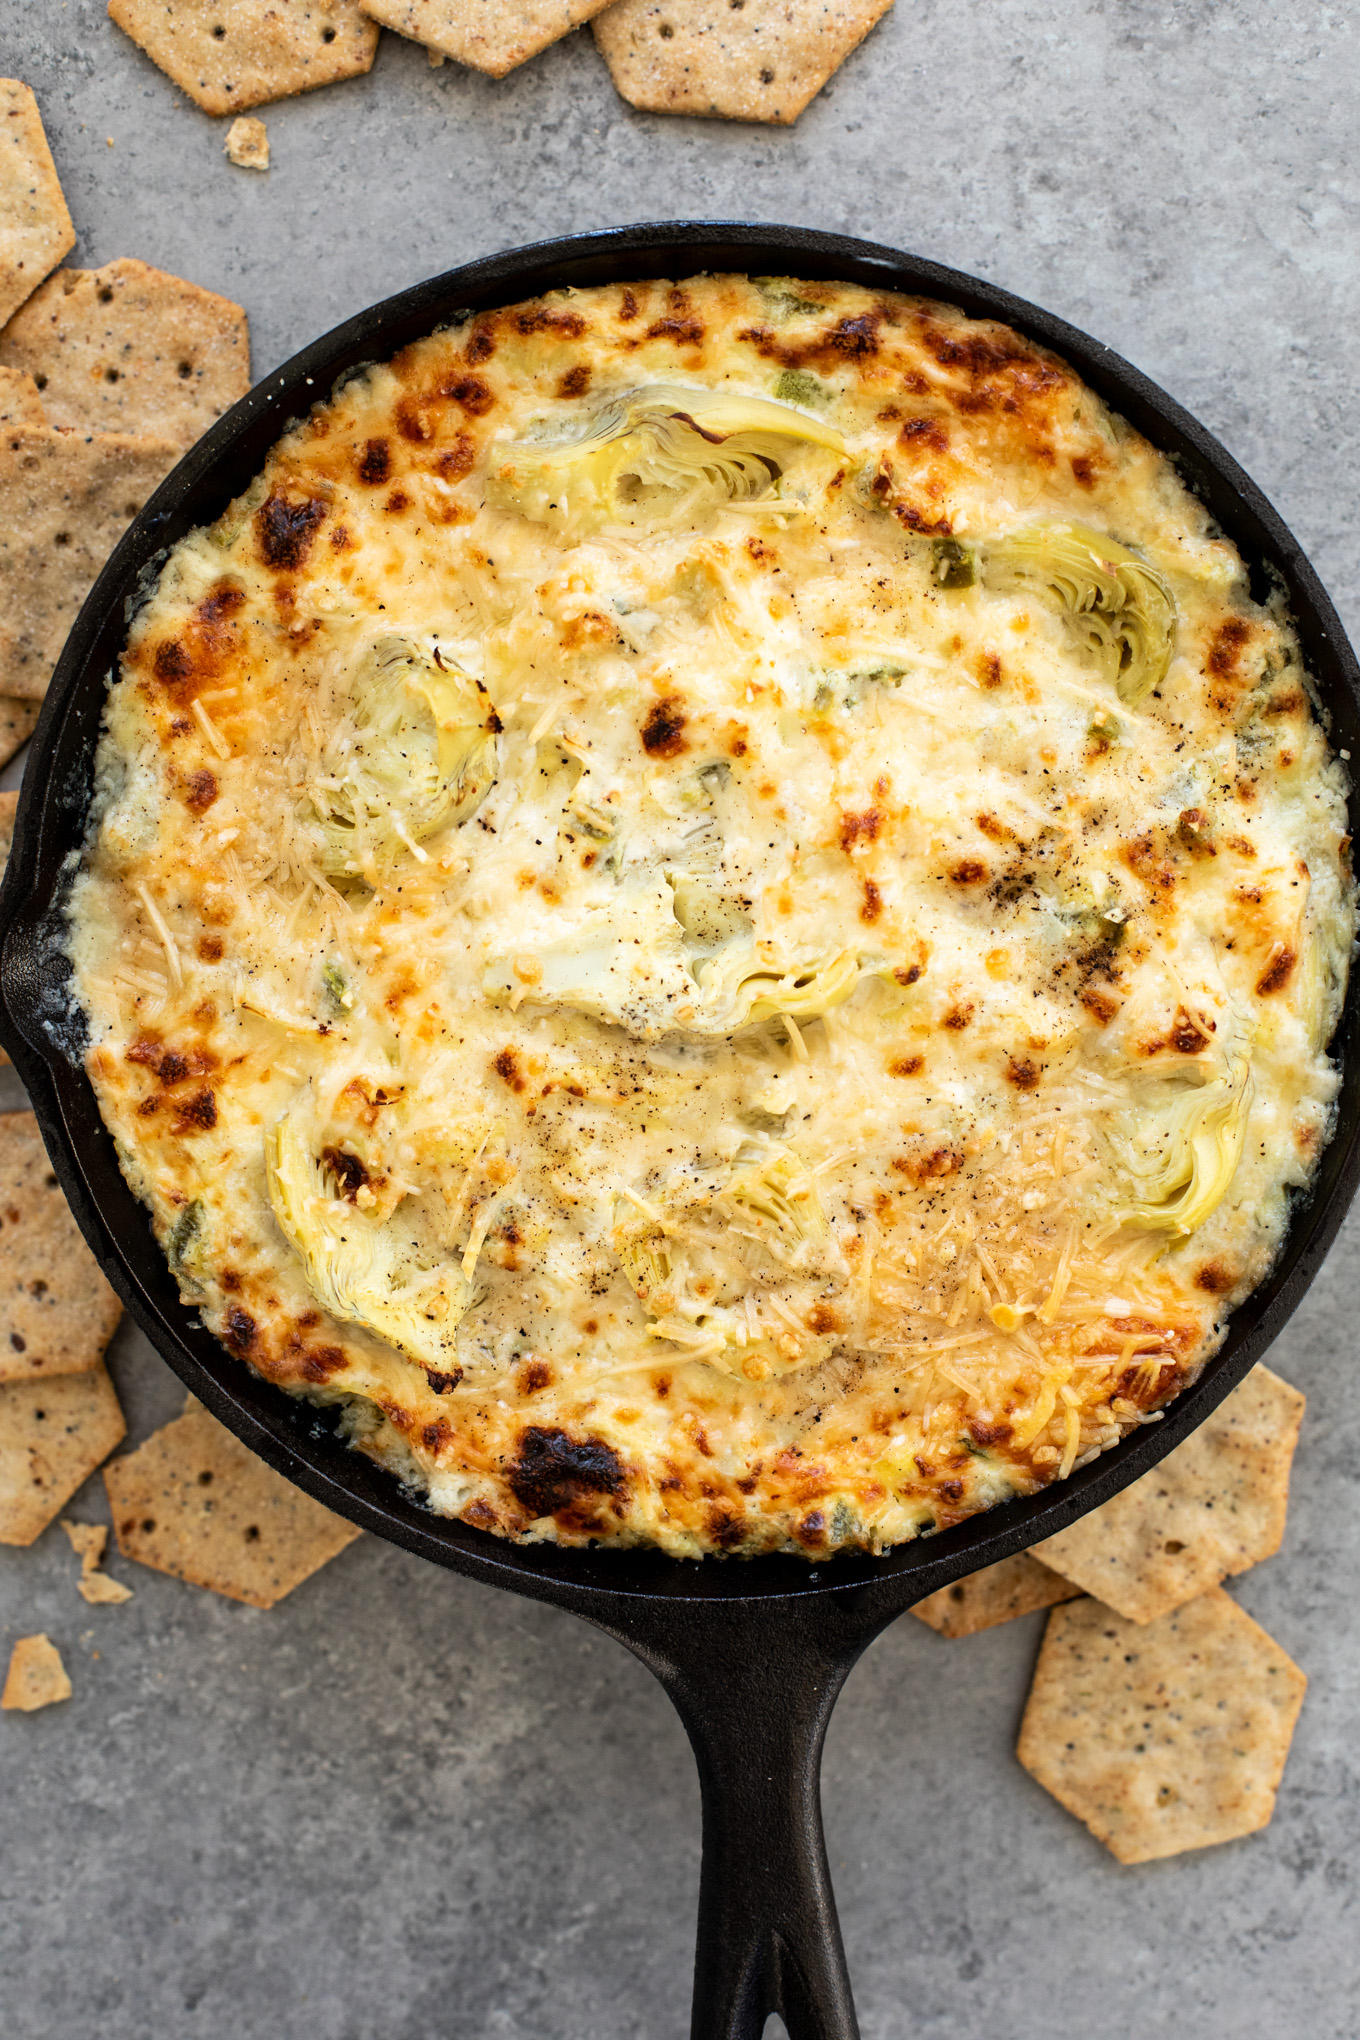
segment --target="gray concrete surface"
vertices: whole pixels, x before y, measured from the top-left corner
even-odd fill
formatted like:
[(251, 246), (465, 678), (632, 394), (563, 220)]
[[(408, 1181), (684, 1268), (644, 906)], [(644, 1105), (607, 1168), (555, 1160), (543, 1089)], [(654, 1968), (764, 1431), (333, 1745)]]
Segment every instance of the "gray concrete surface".
[[(652, 215), (792, 219), (903, 244), (990, 276), (1083, 324), (1144, 366), (1220, 433), (1295, 524), (1353, 628), (1359, 623), (1356, 520), (1360, 38), (1353, 9), (1293, 0), (903, 0), (792, 132), (639, 116), (618, 101), (586, 35), (571, 38), (499, 85), (386, 36), (372, 77), (266, 111), (276, 164), (266, 178), (230, 169), (221, 155), (223, 126), (196, 111), (106, 20), (101, 0), (0, 0), (0, 67), (35, 86), (79, 233), (75, 262), (136, 254), (242, 299), (251, 315), (257, 372), (373, 298), (464, 258), (542, 235)], [(0, 1551), (0, 1643), (42, 1627), (61, 1643), (77, 1690), (68, 1706), (0, 1720), (0, 2032), (20, 2040), (682, 2040), (699, 1854), (697, 1791), (683, 1737), (658, 1689), (621, 1650), (564, 1617), (459, 1581), (368, 1538), (267, 1615), (113, 1561), (137, 1593), (126, 1608), (86, 1609), (65, 1539), (55, 1527), (30, 1551)], [(830, 1844), (866, 2040), (1101, 2040), (1124, 2031), (1194, 2040), (1354, 2040), (1360, 2029), (1359, 1415), (1354, 1394), (1360, 1224), (1352, 1224), (1274, 1359), (1310, 1396), (1285, 1550), (1234, 1589), (1312, 1679), (1274, 1826), (1250, 1841), (1140, 1870), (1121, 1869), (1016, 1767), (1010, 1752), (1039, 1622), (948, 1645), (906, 1617), (871, 1652), (849, 1684), (831, 1732), (824, 1780)], [(179, 1386), (138, 1337), (123, 1332), (113, 1358), (135, 1441), (178, 1409)], [(97, 1480), (75, 1502), (82, 1519), (107, 1516)]]

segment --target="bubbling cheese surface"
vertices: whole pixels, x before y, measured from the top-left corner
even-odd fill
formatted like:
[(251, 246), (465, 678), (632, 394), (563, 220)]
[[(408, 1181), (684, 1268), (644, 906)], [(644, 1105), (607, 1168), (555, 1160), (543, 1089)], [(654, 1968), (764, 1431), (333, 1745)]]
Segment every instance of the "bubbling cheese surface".
[(1288, 617), (1253, 600), (1242, 563), (1165, 461), (1049, 354), (941, 305), (822, 283), (707, 277), (553, 295), (439, 332), (347, 383), (281, 440), (248, 493), (169, 556), (111, 685), (86, 857), (71, 898), (71, 953), (101, 1107), (183, 1290), (231, 1350), (285, 1390), (339, 1406), (349, 1437), (448, 1513), (507, 1537), (654, 1543), (674, 1554), (881, 1549), (1063, 1476), (1165, 1405), (1215, 1350), (1230, 1310), (1266, 1274), (1328, 1134), (1337, 1076), (1327, 1057), (1354, 934), (1342, 775), (1313, 716)]

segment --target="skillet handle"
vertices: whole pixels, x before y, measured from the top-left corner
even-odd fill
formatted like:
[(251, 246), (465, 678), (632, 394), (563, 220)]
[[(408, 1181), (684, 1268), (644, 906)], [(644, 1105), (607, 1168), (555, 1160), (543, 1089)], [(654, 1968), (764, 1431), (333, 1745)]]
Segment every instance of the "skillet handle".
[(803, 1608), (787, 1601), (758, 1611), (733, 1600), (687, 1609), (684, 1636), (668, 1633), (664, 1654), (615, 1629), (664, 1683), (690, 1736), (702, 1785), (703, 1839), (691, 2040), (761, 2040), (769, 2014), (781, 2015), (791, 2040), (857, 2040), (859, 2035), (825, 1850), (819, 1788), (821, 1752), (832, 1708), (849, 1671), (880, 1622), (865, 1630), (841, 1622), (811, 1597)]

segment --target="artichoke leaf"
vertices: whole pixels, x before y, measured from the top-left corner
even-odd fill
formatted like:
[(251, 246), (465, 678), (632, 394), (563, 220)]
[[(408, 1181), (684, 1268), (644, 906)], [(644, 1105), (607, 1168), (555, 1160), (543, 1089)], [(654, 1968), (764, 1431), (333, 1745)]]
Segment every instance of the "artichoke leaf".
[(782, 402), (738, 392), (657, 383), (626, 391), (589, 413), (572, 436), (515, 442), (503, 448), (490, 482), (490, 500), (538, 522), (564, 522), (584, 529), (607, 522), (682, 518), (727, 501), (748, 501), (767, 494), (800, 443), (844, 455), (843, 436), (826, 422)]
[(1166, 676), (1175, 645), (1177, 610), (1171, 590), (1161, 572), (1110, 536), (1073, 522), (1034, 525), (988, 543), (980, 554), (983, 585), (995, 591), (1021, 590), (1041, 594), (1056, 604), (1074, 634), (1127, 705), (1134, 707)]
[(270, 1204), (280, 1229), (301, 1260), (307, 1283), (319, 1303), (336, 1319), (359, 1324), (425, 1368), (450, 1372), (455, 1365), (455, 1329), (473, 1300), (473, 1284), (457, 1264), (427, 1269), (413, 1265), (409, 1244), (402, 1242), (390, 1226), (370, 1219), (340, 1194), (338, 1185), (316, 1156), (293, 1116), (286, 1115), (266, 1134), (264, 1159)]
[(1203, 1225), (1227, 1193), (1246, 1141), (1252, 1086), (1249, 1056), (1242, 1052), (1219, 1075), (1202, 1085), (1185, 1087), (1161, 1110), (1143, 1109), (1133, 1131), (1116, 1136), (1113, 1143), (1119, 1160), (1137, 1192), (1137, 1201), (1121, 1212), (1123, 1222), (1185, 1238)]
[(427, 654), (408, 639), (388, 634), (372, 642), (349, 678), (349, 712), (328, 742), (310, 799), (322, 832), (321, 868), (331, 876), (385, 875), (405, 853), (424, 857), (419, 844), (440, 829), (469, 820), (496, 780), (498, 721), (487, 697), (466, 675), (435, 652)]

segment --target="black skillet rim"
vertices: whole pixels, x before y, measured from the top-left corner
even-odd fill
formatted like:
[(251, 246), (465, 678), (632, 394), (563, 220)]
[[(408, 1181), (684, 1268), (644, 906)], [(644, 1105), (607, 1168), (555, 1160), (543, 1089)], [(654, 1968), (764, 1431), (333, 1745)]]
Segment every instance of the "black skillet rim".
[(143, 1209), (122, 1179), (88, 1079), (57, 1039), (68, 1010), (57, 920), (63, 885), (82, 835), (104, 690), (141, 577), (191, 527), (209, 521), (249, 482), (276, 438), (347, 373), (466, 313), (515, 302), (549, 288), (732, 270), (854, 282), (942, 299), (977, 317), (1000, 319), (1065, 358), (1116, 409), (1168, 455), (1244, 556), (1259, 593), (1282, 581), (1336, 744), (1360, 753), (1360, 670), (1326, 592), (1279, 515), (1216, 439), (1135, 367), (1067, 323), (995, 286), (922, 258), (847, 236), (761, 223), (651, 222), (535, 243), (461, 266), (370, 307), (301, 351), (244, 397), (177, 466), (126, 532), (87, 599), (58, 664), (30, 752), (0, 904), (0, 1036), (26, 1086), (56, 1172), (100, 1265), (151, 1342), (204, 1404), (267, 1462), (338, 1513), (411, 1551), (481, 1580), (587, 1613), (620, 1615), (629, 1601), (801, 1601), (830, 1594), (886, 1614), (1066, 1526), (1150, 1468), (1200, 1423), (1269, 1348), (1323, 1262), (1360, 1180), (1360, 972), (1354, 973), (1333, 1047), (1344, 1067), (1334, 1135), (1310, 1190), (1300, 1198), (1274, 1271), (1234, 1315), (1223, 1348), (1166, 1413), (1054, 1489), (1006, 1504), (876, 1559), (687, 1561), (644, 1551), (565, 1551), (551, 1545), (515, 1546), (433, 1513), (385, 1473), (343, 1445), (317, 1411), (278, 1392), (235, 1358), (182, 1306)]

